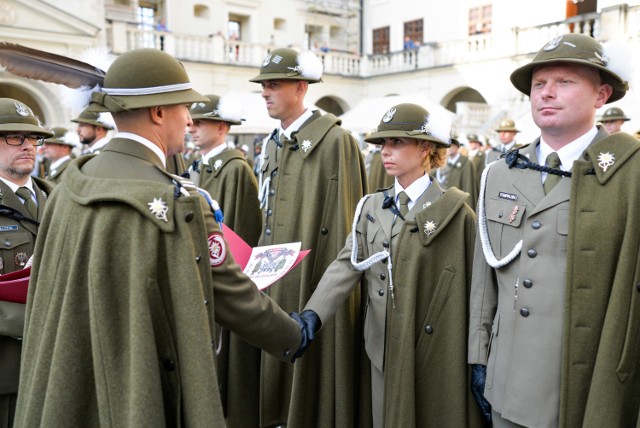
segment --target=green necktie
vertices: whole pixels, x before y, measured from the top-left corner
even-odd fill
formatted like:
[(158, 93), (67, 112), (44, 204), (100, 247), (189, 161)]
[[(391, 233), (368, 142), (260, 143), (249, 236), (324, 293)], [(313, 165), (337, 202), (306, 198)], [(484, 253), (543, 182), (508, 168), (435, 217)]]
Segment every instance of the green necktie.
[[(548, 173), (545, 180), (544, 185), (544, 189), (546, 195), (558, 184), (562, 177), (560, 175), (552, 174)], [(557, 152), (553, 152), (547, 156), (546, 160), (545, 165), (550, 168), (559, 169), (561, 165), (560, 159)]]
[(23, 203), (27, 211), (32, 218), (35, 219), (37, 218), (37, 207), (35, 203), (32, 198), (32, 194), (30, 190), (26, 187), (21, 187), (17, 189), (16, 194), (23, 199), (25, 199)]
[(401, 191), (398, 195), (399, 202), (400, 208), (400, 212), (403, 217), (405, 217), (409, 210), (408, 205), (410, 199), (407, 194), (403, 191)]

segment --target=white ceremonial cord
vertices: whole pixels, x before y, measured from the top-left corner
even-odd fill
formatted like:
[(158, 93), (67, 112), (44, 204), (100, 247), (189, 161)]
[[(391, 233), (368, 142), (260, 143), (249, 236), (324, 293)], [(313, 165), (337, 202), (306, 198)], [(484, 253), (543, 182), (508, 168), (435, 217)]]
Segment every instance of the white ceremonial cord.
[(488, 233), (485, 203), (485, 198), (486, 182), (489, 170), (496, 160), (488, 165), (484, 170), (481, 177), (480, 190), (478, 204), (478, 211), (479, 235), (484, 255), (487, 262), (490, 266), (497, 269), (508, 264), (516, 258), (520, 253), (522, 248), (523, 240), (520, 240), (515, 246), (510, 253), (500, 260), (496, 258), (491, 246)]
[[(363, 271), (369, 269), (374, 264), (389, 257), (388, 271), (391, 272), (390, 252), (384, 251), (376, 253), (361, 262), (357, 263), (358, 249), (358, 243), (356, 235), (356, 228), (361, 212), (363, 206), (366, 200), (373, 195), (369, 194), (364, 196), (360, 201), (357, 206), (354, 217), (352, 229), (352, 243), (351, 262), (355, 269), (359, 271)], [(390, 282), (391, 280), (391, 274), (390, 276)]]
[(267, 177), (267, 178), (263, 183), (263, 175), (264, 175), (262, 170), (265, 160), (267, 144), (270, 139), (270, 135), (269, 135), (263, 139), (260, 160), (258, 169), (259, 171), (259, 178), (258, 176), (259, 183), (258, 187), (259, 189), (258, 198), (260, 202), (260, 208), (263, 209), (263, 208), (268, 209), (268, 199), (266, 194), (266, 190), (270, 184), (271, 177)]

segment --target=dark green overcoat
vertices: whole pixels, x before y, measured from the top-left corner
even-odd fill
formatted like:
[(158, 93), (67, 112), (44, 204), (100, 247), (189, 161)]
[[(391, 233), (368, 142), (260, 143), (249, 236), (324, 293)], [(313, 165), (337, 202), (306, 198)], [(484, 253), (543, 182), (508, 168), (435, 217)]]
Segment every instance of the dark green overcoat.
[(215, 366), (214, 320), (282, 359), (288, 361), (300, 342), (300, 327), (239, 271), (205, 201), (177, 177), (169, 175), (151, 150), (131, 140), (113, 139), (97, 157), (83, 156), (69, 165), (66, 177), (49, 200), (36, 245), (25, 320), (24, 362), (21, 371), (16, 420), (18, 427), (89, 427), (98, 426), (207, 427), (224, 426)]
[[(311, 253), (286, 276), (268, 289), (268, 293), (286, 312), (299, 311), (304, 307), (327, 267), (337, 256), (350, 230), (354, 211), (367, 186), (364, 160), (356, 142), (340, 125), (339, 119), (332, 115), (316, 113), (302, 126), (292, 139), (283, 141), (280, 149), (272, 139), (266, 142), (261, 170), (265, 201), (261, 245), (301, 241), (303, 249), (311, 249)], [(293, 367), (284, 365), (263, 353), (261, 376), (261, 426), (287, 423), (289, 427), (349, 427), (358, 425), (360, 389), (364, 382), (360, 379), (361, 359), (366, 361), (361, 348), (362, 292), (357, 287), (335, 318), (323, 326), (323, 334), (318, 337), (303, 356)]]

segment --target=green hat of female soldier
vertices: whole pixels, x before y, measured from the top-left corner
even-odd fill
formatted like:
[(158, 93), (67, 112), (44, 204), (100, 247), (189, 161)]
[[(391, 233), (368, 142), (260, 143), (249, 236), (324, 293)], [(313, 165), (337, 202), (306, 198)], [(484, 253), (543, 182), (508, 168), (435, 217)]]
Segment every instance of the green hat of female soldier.
[(9, 98), (0, 98), (0, 133), (23, 132), (40, 135), (48, 138), (54, 135), (41, 125), (39, 119), (35, 116), (30, 108), (23, 103), (17, 100)]
[(209, 100), (193, 89), (187, 73), (182, 64), (169, 54), (159, 50), (146, 48), (129, 51), (121, 55), (115, 60), (106, 73), (102, 89), (93, 93), (91, 97), (90, 111), (108, 111), (114, 113), (156, 106), (180, 104), (190, 104), (194, 102)]
[(227, 122), (231, 125), (240, 125), (244, 120), (242, 117), (242, 106), (228, 97), (220, 97), (216, 95), (204, 95), (210, 101), (204, 102), (197, 102), (192, 104), (190, 108), (190, 113), (193, 120), (207, 120)]
[(614, 42), (603, 45), (591, 37), (580, 34), (572, 33), (556, 37), (543, 46), (530, 63), (518, 68), (512, 73), (510, 78), (513, 85), (524, 94), (530, 95), (533, 70), (540, 66), (562, 63), (567, 63), (588, 66), (599, 70), (603, 82), (612, 86), (613, 92), (607, 103), (621, 99), (629, 88), (630, 73), (628, 73), (631, 68), (630, 55), (624, 53), (625, 48), (623, 44)]
[(290, 48), (280, 48), (272, 51), (265, 56), (262, 63), (259, 75), (249, 80), (258, 83), (267, 80), (304, 80), (310, 83), (316, 83), (321, 81), (323, 70), (323, 66), (321, 61), (316, 55), (309, 51), (299, 52)]
[(426, 109), (418, 105), (410, 103), (403, 103), (393, 107), (386, 112), (379, 124), (376, 131), (366, 136), (365, 141), (375, 144), (382, 144), (385, 138), (411, 138), (422, 140), (430, 141), (436, 144), (447, 147), (451, 145), (450, 134), (450, 119), (440, 112), (429, 113)]

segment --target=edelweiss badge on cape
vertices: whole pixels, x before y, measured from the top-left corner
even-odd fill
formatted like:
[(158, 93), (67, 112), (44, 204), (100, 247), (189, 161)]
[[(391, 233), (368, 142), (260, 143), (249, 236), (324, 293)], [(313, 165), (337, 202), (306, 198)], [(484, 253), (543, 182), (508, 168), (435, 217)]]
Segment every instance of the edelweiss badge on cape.
[(221, 234), (217, 233), (213, 233), (208, 236), (208, 240), (210, 260), (210, 265), (214, 267), (220, 266), (226, 258), (226, 246), (223, 238)]
[(154, 198), (153, 202), (148, 203), (149, 208), (152, 214), (158, 219), (168, 222), (167, 216), (168, 208), (165, 202), (160, 198)]
[(310, 140), (306, 139), (305, 141), (304, 139), (301, 145), (302, 150), (306, 153), (311, 147), (312, 146), (312, 142)]
[(432, 202), (431, 201), (427, 201), (427, 202), (423, 204), (423, 209), (424, 209), (432, 205)]
[(396, 112), (396, 108), (394, 107), (387, 111), (382, 120), (385, 123), (387, 123), (391, 121)]
[(424, 223), (423, 228), (424, 226), (424, 231), (427, 236), (428, 237), (436, 231), (437, 227), (436, 223), (433, 221), (428, 221)]
[(602, 167), (603, 173), (607, 171), (608, 167), (612, 166), (615, 162), (615, 158), (613, 154), (609, 152), (603, 153), (601, 152), (598, 157), (598, 166)]
[(223, 163), (222, 160), (219, 159), (215, 161), (213, 166), (216, 171), (220, 169)]

